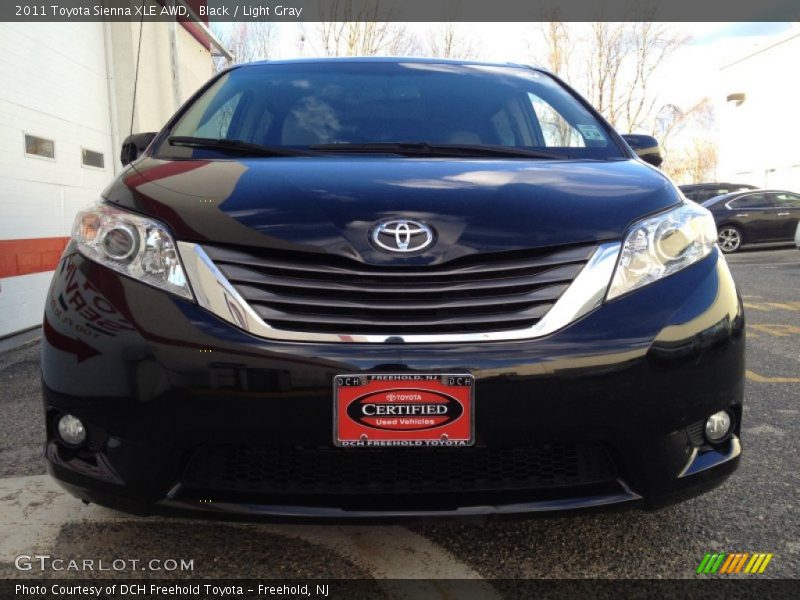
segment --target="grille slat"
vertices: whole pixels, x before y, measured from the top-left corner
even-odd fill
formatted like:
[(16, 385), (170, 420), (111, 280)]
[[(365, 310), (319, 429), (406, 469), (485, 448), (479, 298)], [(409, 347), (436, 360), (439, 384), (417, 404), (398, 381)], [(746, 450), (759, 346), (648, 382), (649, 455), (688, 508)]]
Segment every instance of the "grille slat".
[[(320, 265), (324, 264), (326, 272), (338, 276), (361, 276), (386, 278), (397, 277), (421, 278), (442, 276), (449, 277), (467, 274), (494, 273), (500, 270), (527, 269), (563, 265), (569, 263), (582, 263), (588, 261), (596, 246), (577, 246), (534, 256), (522, 257), (511, 256), (493, 260), (485, 255), (473, 255), (454, 260), (445, 264), (421, 268), (412, 266), (406, 267), (385, 267), (363, 268), (353, 261), (338, 257), (309, 253), (303, 260), (297, 259), (293, 260), (282, 257), (271, 257), (267, 264), (260, 255), (217, 246), (204, 248), (217, 265), (225, 264), (249, 266), (296, 273), (303, 272), (318, 276), (321, 270)], [(513, 255), (520, 253), (508, 252)], [(343, 262), (353, 263), (348, 265)]]
[(486, 325), (508, 322), (535, 321), (541, 318), (550, 308), (552, 304), (542, 304), (521, 311), (473, 315), (445, 316), (422, 318), (415, 316), (399, 314), (394, 318), (383, 316), (373, 311), (368, 318), (361, 318), (339, 314), (335, 315), (320, 313), (300, 312), (289, 313), (265, 306), (259, 305), (253, 305), (254, 310), (267, 322), (278, 321), (337, 326), (345, 326), (349, 328), (364, 326), (374, 326), (391, 328), (400, 327), (424, 327)]
[(272, 494), (307, 493), (423, 493), (448, 491), (459, 492), (540, 489), (605, 482), (616, 479), (616, 470), (603, 446), (598, 443), (556, 443), (501, 447), (372, 449), (306, 448), (275, 448), (243, 445), (205, 446), (195, 451), (184, 470), (182, 481), (186, 487), (202, 490)]
[(578, 274), (596, 249), (595, 244), (530, 251), (514, 251), (466, 256), (438, 265), (409, 264), (405, 266), (368, 265), (345, 257), (315, 253), (264, 250), (214, 246), (204, 247), (205, 251), (252, 309), (273, 328), (296, 332), (331, 333), (346, 335), (372, 334), (399, 335), (408, 334), (477, 333), (527, 328), (536, 324), (549, 310)]
[(513, 288), (527, 287), (560, 282), (570, 282), (582, 268), (581, 264), (553, 268), (533, 275), (486, 278), (459, 282), (455, 284), (445, 282), (416, 282), (410, 277), (408, 281), (402, 282), (376, 279), (347, 282), (296, 277), (274, 276), (252, 268), (228, 265), (220, 265), (220, 270), (233, 283), (246, 283), (283, 288), (292, 288), (304, 290), (315, 289), (322, 291), (344, 291), (358, 293), (445, 293), (480, 289)]
[(494, 295), (483, 297), (470, 297), (454, 300), (445, 300), (440, 298), (426, 299), (415, 299), (413, 303), (404, 298), (396, 299), (381, 297), (370, 297), (368, 301), (356, 298), (318, 297), (307, 295), (292, 295), (273, 292), (266, 289), (248, 285), (237, 285), (238, 292), (250, 303), (293, 305), (309, 307), (322, 307), (334, 309), (397, 310), (411, 311), (422, 310), (436, 310), (465, 309), (487, 307), (498, 307), (503, 305), (530, 304), (554, 302), (566, 288), (566, 283), (543, 287), (534, 291), (500, 296)]

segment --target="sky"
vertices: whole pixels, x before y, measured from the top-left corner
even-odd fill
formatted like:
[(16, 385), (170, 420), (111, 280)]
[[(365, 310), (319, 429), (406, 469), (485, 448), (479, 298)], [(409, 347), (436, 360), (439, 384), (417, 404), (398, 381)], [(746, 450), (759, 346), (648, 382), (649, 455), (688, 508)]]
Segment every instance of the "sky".
[(720, 100), (730, 91), (721, 89), (720, 76), (720, 68), (747, 55), (755, 49), (788, 36), (792, 29), (791, 23), (686, 23), (681, 25), (693, 39), (687, 46), (675, 53), (665, 66), (659, 77), (662, 84), (661, 94), (665, 99), (674, 98), (675, 103), (681, 105), (689, 104), (704, 97)]
[[(663, 102), (685, 106), (693, 104), (704, 97), (721, 98), (726, 91), (720, 89), (719, 76), (720, 67), (745, 55), (753, 49), (785, 37), (794, 29), (800, 31), (796, 23), (675, 23), (675, 27), (691, 37), (691, 42), (675, 53), (664, 66), (657, 83), (659, 95)], [(535, 33), (535, 23), (458, 23), (459, 30), (474, 40), (481, 53), (478, 58), (489, 61), (531, 63), (530, 41)], [(301, 30), (297, 24), (282, 23), (278, 25), (279, 33), (278, 58), (290, 58), (302, 55)], [(428, 32), (441, 24), (435, 23), (407, 23), (406, 28), (424, 39)], [(309, 22), (304, 28), (311, 30), (317, 25)], [(305, 54), (313, 54), (306, 43)], [(569, 82), (579, 89), (581, 82)]]

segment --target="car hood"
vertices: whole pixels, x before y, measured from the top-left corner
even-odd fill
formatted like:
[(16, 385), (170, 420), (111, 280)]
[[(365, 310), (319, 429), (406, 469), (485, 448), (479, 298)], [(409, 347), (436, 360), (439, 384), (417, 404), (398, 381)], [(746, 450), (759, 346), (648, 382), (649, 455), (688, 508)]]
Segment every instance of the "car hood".
[[(166, 223), (180, 240), (316, 252), (344, 256), (375, 265), (401, 261), (408, 264), (435, 264), (473, 253), (525, 249), (619, 239), (632, 221), (677, 203), (681, 197), (663, 174), (636, 160), (588, 161), (445, 159), (424, 159), (371, 156), (367, 157), (322, 157), (258, 158), (238, 160), (159, 160), (146, 157), (124, 172), (105, 194), (108, 201), (148, 214)], [(437, 244), (421, 254), (401, 256), (374, 248), (369, 241), (369, 232), (376, 221), (395, 217), (414, 218), (428, 224), (436, 231)]]

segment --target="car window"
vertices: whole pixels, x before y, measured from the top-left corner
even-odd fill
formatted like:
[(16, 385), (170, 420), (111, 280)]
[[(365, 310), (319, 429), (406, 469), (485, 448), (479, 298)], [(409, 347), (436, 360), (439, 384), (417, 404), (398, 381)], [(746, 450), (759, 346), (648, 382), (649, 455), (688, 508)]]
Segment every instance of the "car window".
[(534, 93), (529, 92), (528, 96), (543, 136), (544, 145), (548, 147), (583, 147), (587, 145), (584, 136), (577, 128), (573, 126), (553, 107)]
[(800, 208), (800, 195), (788, 193), (776, 193), (771, 195), (773, 202), (780, 208)]
[(739, 209), (746, 208), (767, 208), (771, 206), (767, 199), (765, 194), (752, 194), (732, 201), (730, 204), (731, 208)]
[[(414, 62), (345, 61), (321, 62), (276, 63), (235, 68), (221, 76), (186, 110), (169, 132), (171, 136), (216, 137), (274, 146), (305, 147), (317, 144), (423, 142), (434, 144), (476, 145), (485, 144), (528, 149), (552, 149), (571, 158), (616, 159), (627, 157), (595, 116), (552, 77), (532, 69), (489, 65)], [(155, 153), (159, 158), (213, 156), (218, 150), (172, 146), (165, 140)]]

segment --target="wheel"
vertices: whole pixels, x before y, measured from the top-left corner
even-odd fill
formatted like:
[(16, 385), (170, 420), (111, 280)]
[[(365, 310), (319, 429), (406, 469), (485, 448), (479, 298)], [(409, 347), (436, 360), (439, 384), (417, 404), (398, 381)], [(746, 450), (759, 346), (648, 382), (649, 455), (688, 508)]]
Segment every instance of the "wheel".
[(742, 243), (742, 236), (740, 230), (732, 226), (724, 226), (719, 230), (718, 237), (718, 243), (721, 250), (725, 253), (732, 253), (737, 251), (740, 247)]

